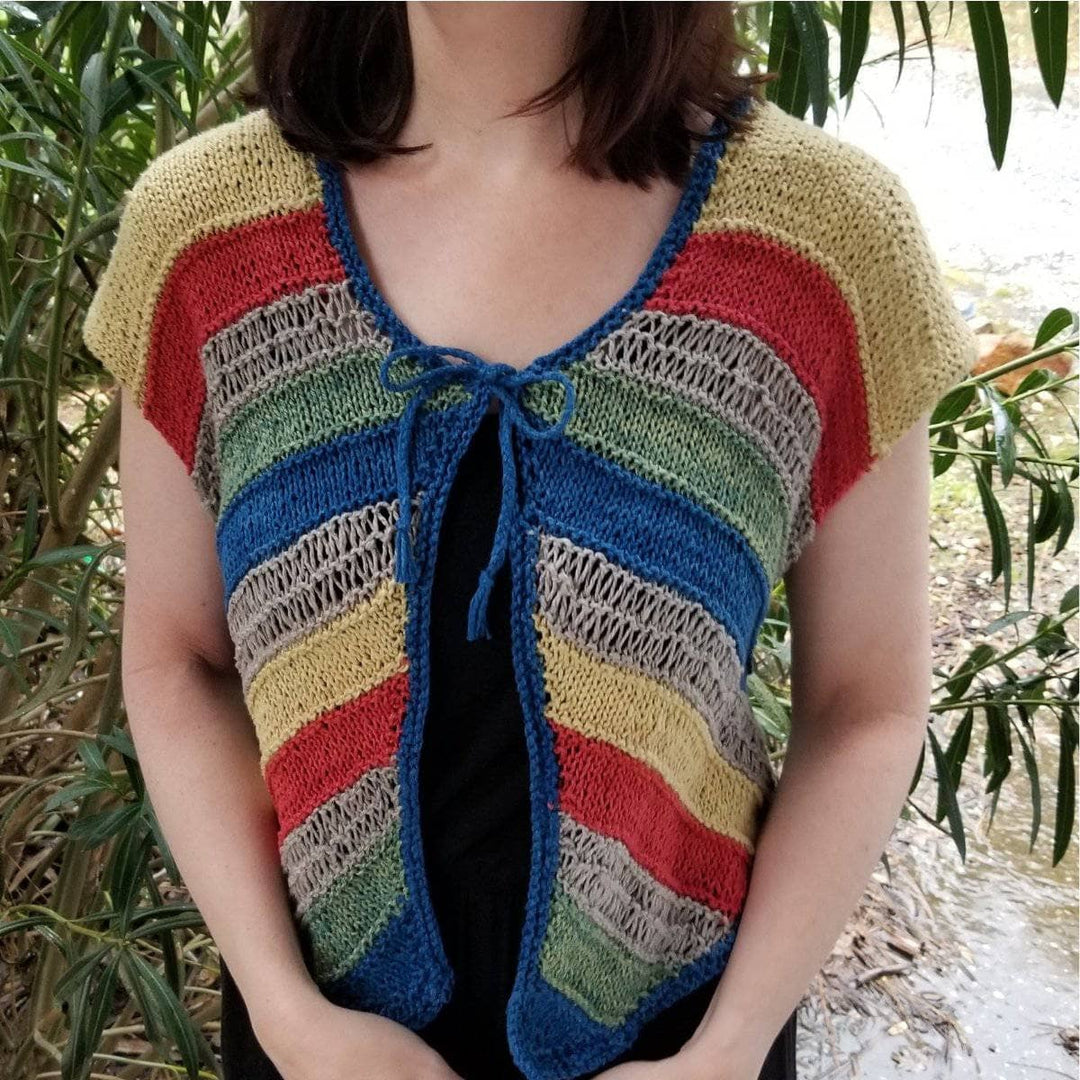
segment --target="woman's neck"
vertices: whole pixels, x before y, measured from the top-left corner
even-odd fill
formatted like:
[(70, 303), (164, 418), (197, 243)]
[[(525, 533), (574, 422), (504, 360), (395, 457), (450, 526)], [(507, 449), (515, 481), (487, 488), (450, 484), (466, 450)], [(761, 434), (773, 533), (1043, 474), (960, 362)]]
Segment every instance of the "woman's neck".
[(489, 2), (430, 3), (411, 0), (406, 5), (413, 60), (415, 89), (412, 107), (398, 139), (404, 144), (435, 143), (425, 155), (430, 160), (459, 154), (494, 171), (505, 169), (513, 175), (536, 164), (547, 164), (563, 159), (577, 128), (576, 102), (526, 117), (504, 117), (561, 76), (570, 62), (574, 36), (585, 3)]

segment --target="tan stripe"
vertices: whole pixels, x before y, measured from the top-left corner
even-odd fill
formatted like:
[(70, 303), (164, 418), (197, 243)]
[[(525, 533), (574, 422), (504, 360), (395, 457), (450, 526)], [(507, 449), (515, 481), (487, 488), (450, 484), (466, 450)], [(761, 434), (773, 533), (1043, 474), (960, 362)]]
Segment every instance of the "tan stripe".
[(534, 612), (533, 621), (538, 633), (546, 688), (551, 695), (547, 714), (556, 722), (586, 736), (605, 741), (657, 771), (677, 795), (688, 811), (703, 824), (753, 849), (754, 837), (759, 828), (758, 815), (765, 793), (719, 755), (703, 718), (679, 695), (657, 681), (601, 661), (554, 634), (544, 617)]
[(675, 393), (705, 408), (756, 445), (770, 462), (783, 483), (789, 506), (795, 508), (786, 557), (789, 565), (807, 543), (814, 525), (810, 495), (810, 478), (821, 435), (820, 418), (812, 396), (789, 367), (768, 344), (747, 329), (717, 320), (648, 309), (637, 312), (593, 349), (588, 358), (599, 367), (618, 371)]
[(141, 406), (151, 332), (157, 299), (176, 258), (190, 244), (212, 233), (233, 228), (272, 214), (284, 214), (313, 207), (321, 200), (320, 178), (310, 159), (289, 147), (265, 109), (259, 109), (182, 142), (151, 162), (132, 187), (109, 263), (101, 275), (97, 290), (84, 319), (83, 336), (87, 347), (130, 389)]
[[(305, 534), (276, 556), (252, 568), (241, 580), (230, 597), (226, 617), (235, 648), (235, 661), (246, 694), (261, 666), (292, 643), (322, 627), (370, 597), (381, 582), (392, 576), (394, 561), (394, 532), (397, 520), (397, 500), (370, 504), (357, 510), (333, 516)], [(414, 541), (418, 530), (420, 500), (414, 497), (414, 515), (411, 522)]]
[(209, 401), (213, 404), (216, 429), (222, 432), (232, 416), (246, 404), (279, 383), (318, 366), (326, 365), (345, 355), (368, 351), (383, 355), (391, 349), (389, 339), (378, 329), (373, 316), (357, 303), (347, 282), (320, 284), (253, 310), (209, 339), (203, 350)]
[(918, 212), (896, 173), (862, 149), (765, 101), (757, 106), (745, 141), (735, 138), (719, 161), (714, 185), (694, 228), (696, 232), (745, 231), (775, 240), (821, 267), (842, 294), (854, 317), (867, 392), (872, 454), (878, 456), (917, 419), (919, 413), (969, 372), (978, 356), (978, 340), (953, 303)]
[(291, 830), (280, 850), (280, 859), (297, 915), (301, 915), (347, 871), (365, 860), (384, 835), (398, 820), (400, 809), (397, 770), (395, 766), (372, 768), (351, 786), (320, 805), (301, 823)]
[(622, 841), (594, 832), (560, 810), (560, 844), (557, 880), (586, 915), (645, 963), (689, 964), (712, 948), (731, 929), (728, 916), (675, 892), (655, 879), (635, 861)]
[(406, 608), (405, 586), (389, 579), (381, 583), (370, 598), (322, 628), (285, 649), (261, 668), (245, 698), (258, 735), (263, 767), (280, 746), (320, 714), (363, 695), (407, 666), (404, 653)]
[(578, 545), (568, 539), (541, 532), (537, 568), (538, 608), (554, 632), (608, 663), (633, 670), (660, 681), (683, 696), (704, 717), (717, 750), (756, 784), (770, 786), (774, 779), (764, 739), (746, 694), (740, 690), (741, 664), (730, 634), (703, 606), (658, 583), (645, 580), (596, 551)]

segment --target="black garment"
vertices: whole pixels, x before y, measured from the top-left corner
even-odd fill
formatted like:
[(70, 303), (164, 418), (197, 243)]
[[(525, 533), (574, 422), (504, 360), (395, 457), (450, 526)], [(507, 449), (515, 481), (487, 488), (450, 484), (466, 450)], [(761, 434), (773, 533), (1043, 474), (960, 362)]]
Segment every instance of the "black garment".
[[(419, 765), (421, 831), (432, 903), (455, 978), (454, 994), (433, 1021), (418, 1033), (466, 1080), (520, 1080), (522, 1075), (510, 1057), (505, 1028), (505, 1005), (511, 991), (527, 897), (530, 842), (528, 754), (510, 647), (510, 577), (508, 560), (497, 576), (487, 611), (492, 638), (466, 641), (467, 607), (491, 546), (497, 517), (501, 479), (496, 413), (486, 414), (464, 455), (449, 494), (440, 531), (431, 607), (431, 690)], [(646, 1023), (633, 1046), (603, 1069), (631, 1060), (654, 1060), (676, 1053), (694, 1032), (719, 982), (717, 976)], [(281, 1080), (255, 1039), (239, 993), (222, 962), (222, 1055), (225, 1080)], [(793, 1013), (774, 1043), (758, 1080), (795, 1080), (795, 1018)]]

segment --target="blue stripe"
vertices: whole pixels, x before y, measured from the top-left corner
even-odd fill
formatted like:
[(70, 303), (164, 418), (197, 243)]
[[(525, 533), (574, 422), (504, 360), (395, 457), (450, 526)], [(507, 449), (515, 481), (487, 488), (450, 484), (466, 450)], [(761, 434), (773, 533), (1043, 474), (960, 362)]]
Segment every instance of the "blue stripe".
[(614, 1059), (633, 1044), (645, 1023), (719, 974), (726, 966), (738, 927), (738, 919), (728, 934), (701, 957), (681, 969), (678, 975), (661, 983), (645, 997), (620, 1026), (610, 1027), (596, 1022), (577, 1005), (553, 988), (538, 973), (516, 989), (510, 1000), (508, 1014), (508, 1041), (514, 1061), (522, 1072), (535, 1080), (561, 1080), (566, 1077), (584, 1075), (603, 1065), (611, 1065)]
[(350, 972), (322, 989), (329, 1001), (345, 1008), (374, 1012), (415, 1030), (429, 1023), (451, 996), (454, 979), (449, 965), (436, 963), (446, 955), (434, 951), (415, 903), (406, 902), (405, 906), (380, 932), (365, 955)]
[[(226, 603), (246, 572), (276, 555), (327, 519), (397, 495), (394, 465), (394, 440), (399, 423), (395, 420), (375, 428), (343, 435), (286, 457), (255, 477), (235, 495), (217, 526), (216, 545), (223, 576)], [(414, 446), (414, 488), (425, 488), (443, 464), (459, 439), (461, 424), (456, 421), (464, 406), (436, 411), (423, 409), (417, 419)]]
[(564, 439), (531, 441), (524, 468), (528, 478), (526, 515), (547, 531), (602, 553), (643, 578), (664, 584), (699, 602), (729, 631), (744, 667), (768, 609), (771, 590), (761, 562), (744, 536), (729, 524), (678, 493), (669, 490)]

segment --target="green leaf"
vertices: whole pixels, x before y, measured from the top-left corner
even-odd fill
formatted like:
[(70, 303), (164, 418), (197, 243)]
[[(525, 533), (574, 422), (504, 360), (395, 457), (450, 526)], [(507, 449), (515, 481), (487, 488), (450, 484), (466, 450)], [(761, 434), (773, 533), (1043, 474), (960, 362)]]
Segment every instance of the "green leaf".
[(1031, 794), (1032, 808), (1032, 824), (1029, 842), (1029, 853), (1034, 850), (1041, 824), (1042, 812), (1041, 789), (1038, 766), (1034, 753), (1022, 729), (1018, 725), (1015, 729), (1021, 746)]
[(83, 138), (90, 143), (95, 142), (101, 130), (102, 120), (105, 110), (106, 84), (105, 59), (103, 52), (95, 52), (90, 58), (85, 67), (80, 85), (83, 96), (83, 103), (81, 112), (83, 127)]
[(944, 808), (951, 834), (960, 854), (962, 861), (966, 861), (966, 844), (962, 816), (956, 796), (956, 788), (952, 782), (950, 766), (939, 744), (932, 726), (927, 731), (937, 772), (939, 803)]
[(975, 647), (957, 666), (945, 685), (947, 693), (946, 702), (952, 702), (959, 701), (967, 692), (976, 673), (988, 665), (993, 659), (996, 654), (995, 649), (988, 644), (984, 643)]
[(999, 4), (988, 0), (970, 0), (966, 4), (980, 78), (989, 144), (996, 165), (1000, 169), (1003, 162), (1010, 124), (1012, 100), (1007, 38)]
[(902, 4), (897, 0), (890, 0), (890, 7), (893, 15), (898, 47), (898, 54), (897, 85), (901, 76), (905, 57), (906, 37), (906, 29)]
[(975, 399), (977, 391), (975, 384), (958, 385), (949, 390), (939, 401), (935, 406), (930, 417), (930, 425), (950, 423), (958, 419)]
[(155, 1017), (155, 1023), (159, 1030), (173, 1040), (181, 1056), (182, 1062), (191, 1080), (197, 1080), (199, 1065), (199, 1044), (192, 1022), (182, 1005), (159, 971), (133, 950), (126, 950), (124, 955), (128, 962), (129, 970), (135, 981), (140, 1002), (145, 1012), (152, 1011)]
[(829, 101), (829, 40), (819, 5), (814, 3), (792, 3), (790, 7), (790, 16), (798, 36), (800, 52), (806, 73), (807, 86), (812, 107), (813, 122), (817, 126), (823, 126), (827, 117)]
[(793, 5), (789, 0), (776, 0), (771, 6), (772, 13), (767, 70), (777, 72), (779, 77), (766, 85), (766, 96), (791, 115), (804, 119), (809, 100), (809, 92), (805, 67), (791, 13)]
[(1078, 740), (1077, 726), (1072, 707), (1066, 703), (1062, 708), (1059, 720), (1060, 744), (1057, 801), (1055, 817), (1055, 835), (1052, 865), (1057, 865), (1064, 856), (1071, 842), (1075, 815), (1076, 786), (1075, 771), (1075, 757)]
[(993, 417), (995, 448), (1003, 486), (1008, 486), (1015, 472), (1016, 454), (1016, 435), (1015, 426), (1011, 415), (1004, 404), (1001, 393), (991, 384), (980, 386), (980, 392), (988, 403)]
[(781, 741), (786, 741), (790, 732), (790, 721), (787, 711), (775, 696), (767, 684), (755, 673), (751, 672), (747, 678), (747, 690), (761, 725), (768, 734)]
[(1011, 544), (1005, 519), (999, 503), (986, 478), (982, 469), (976, 467), (974, 471), (985, 518), (990, 534), (992, 559), (991, 582), (1003, 577), (1005, 607), (1009, 607), (1011, 588), (1012, 565)]
[(1069, 4), (1047, 0), (1038, 0), (1029, 4), (1029, 9), (1032, 32), (1038, 63), (1046, 91), (1056, 107), (1060, 107), (1067, 66), (1067, 50), (1069, 38)]
[(1060, 333), (1073, 327), (1077, 320), (1077, 315), (1066, 307), (1055, 308), (1045, 316), (1037, 332), (1031, 351), (1035, 351)]
[(1073, 530), (1075, 509), (1069, 485), (1063, 476), (1059, 473), (1055, 479), (1055, 485), (1057, 490), (1061, 515), (1061, 522), (1057, 542), (1054, 549), (1054, 555), (1058, 554), (1064, 549)]
[[(1007, 710), (1000, 702), (985, 705), (983, 709), (987, 724), (987, 738), (985, 746), (983, 774), (988, 780), (984, 791), (988, 794), (996, 792), (1011, 770), (1011, 755), (1012, 751), (1011, 734)], [(992, 806), (988, 824), (992, 826), (993, 812)]]
[(864, 57), (869, 38), (871, 6), (868, 0), (844, 0), (841, 6), (839, 38), (840, 69), (838, 83), (838, 96), (847, 97), (853, 87)]

